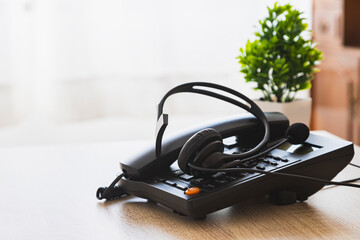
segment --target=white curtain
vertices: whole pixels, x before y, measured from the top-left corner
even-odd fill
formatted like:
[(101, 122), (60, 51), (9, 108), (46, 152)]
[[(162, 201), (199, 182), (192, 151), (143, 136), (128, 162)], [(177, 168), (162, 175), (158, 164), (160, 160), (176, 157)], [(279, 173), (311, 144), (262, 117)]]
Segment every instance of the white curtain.
[[(1, 0), (0, 8), (0, 125), (13, 124), (32, 119), (57, 123), (80, 121), (111, 116), (141, 117), (154, 116), (155, 107), (161, 96), (170, 88), (178, 84), (191, 81), (209, 81), (227, 85), (255, 98), (250, 84), (245, 84), (239, 71), (240, 67), (236, 58), (239, 54), (239, 48), (245, 45), (248, 38), (252, 39), (259, 19), (266, 15), (266, 5), (272, 5), (275, 1), (257, 0), (248, 1), (232, 0), (221, 1), (217, 0), (90, 0)], [(194, 104), (193, 96), (187, 96), (185, 101), (171, 101), (168, 107), (170, 112), (191, 113), (204, 113), (214, 111), (228, 111), (226, 106), (215, 101), (210, 104), (208, 99), (196, 98), (198, 103)], [(310, 0), (304, 1), (289, 1), (297, 8), (305, 12), (305, 16), (311, 25), (312, 4)]]

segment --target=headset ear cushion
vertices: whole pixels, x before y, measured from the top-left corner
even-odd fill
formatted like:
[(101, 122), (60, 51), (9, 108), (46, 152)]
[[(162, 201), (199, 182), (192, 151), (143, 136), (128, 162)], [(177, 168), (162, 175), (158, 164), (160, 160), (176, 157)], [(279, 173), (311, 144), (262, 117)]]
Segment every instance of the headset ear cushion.
[(221, 136), (216, 130), (211, 128), (207, 128), (207, 129), (202, 130), (193, 135), (184, 145), (181, 150), (178, 157), (178, 164), (180, 168), (184, 173), (191, 174), (191, 170), (188, 165), (189, 162), (193, 162), (193, 161), (198, 153), (205, 147), (209, 144), (215, 141), (222, 141), (222, 137)]

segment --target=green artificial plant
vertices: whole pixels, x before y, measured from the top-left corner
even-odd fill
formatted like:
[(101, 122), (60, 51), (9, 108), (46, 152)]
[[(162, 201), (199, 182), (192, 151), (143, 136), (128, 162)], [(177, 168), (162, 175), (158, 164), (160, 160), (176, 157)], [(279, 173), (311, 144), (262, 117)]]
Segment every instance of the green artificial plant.
[(275, 3), (273, 8), (268, 8), (268, 16), (264, 19), (259, 21), (262, 30), (255, 33), (256, 39), (253, 41), (248, 41), (245, 48), (240, 49), (241, 54), (238, 58), (241, 65), (241, 72), (245, 74), (245, 78), (246, 82), (256, 82), (257, 86), (254, 90), (261, 90), (263, 94), (262, 100), (266, 101), (289, 102), (294, 100), (297, 91), (311, 88), (311, 83), (314, 73), (319, 70), (315, 67), (322, 58), (322, 52), (317, 49), (315, 44), (310, 40), (305, 40), (302, 35), (307, 32), (308, 25), (301, 16), (302, 13), (295, 9), (289, 4), (282, 6)]

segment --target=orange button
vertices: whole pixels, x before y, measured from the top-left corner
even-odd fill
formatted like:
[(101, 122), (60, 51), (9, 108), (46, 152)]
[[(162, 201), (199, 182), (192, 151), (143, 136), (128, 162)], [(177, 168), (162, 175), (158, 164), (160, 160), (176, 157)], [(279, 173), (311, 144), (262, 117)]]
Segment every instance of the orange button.
[(188, 189), (185, 191), (186, 196), (187, 195), (191, 195), (198, 194), (200, 191), (201, 190), (197, 187), (192, 187)]

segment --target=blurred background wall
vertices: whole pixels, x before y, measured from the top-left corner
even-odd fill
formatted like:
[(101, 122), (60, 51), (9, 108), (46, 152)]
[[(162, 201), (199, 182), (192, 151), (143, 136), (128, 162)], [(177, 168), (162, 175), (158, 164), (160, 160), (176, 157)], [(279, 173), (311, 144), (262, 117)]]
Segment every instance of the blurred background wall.
[[(165, 92), (178, 84), (193, 81), (208, 81), (226, 85), (244, 93), (254, 99), (260, 95), (252, 90), (253, 85), (244, 82), (237, 59), (239, 48), (244, 46), (248, 39), (253, 39), (259, 20), (265, 16), (269, 5), (273, 5), (275, 1), (263, 0), (242, 1), (236, 0), (185, 0), (181, 1), (169, 0), (27, 0), (0, 0), (0, 146), (69, 143), (79, 142), (148, 139), (152, 139), (155, 127), (155, 115), (156, 105)], [(166, 105), (166, 110), (170, 115), (170, 131), (180, 130), (184, 127), (214, 118), (239, 113), (238, 109), (221, 102), (204, 97), (184, 94), (172, 97)], [(312, 18), (312, 0), (306, 0), (279, 1), (279, 3), (290, 3), (303, 12), (311, 28)]]
[(323, 52), (324, 58), (320, 66), (321, 71), (316, 74), (311, 91), (311, 95), (313, 100), (312, 113), (312, 129), (324, 129), (342, 138), (352, 141), (356, 144), (360, 145), (360, 26), (360, 1), (356, 0), (313, 0), (313, 38), (318, 44), (318, 48)]

